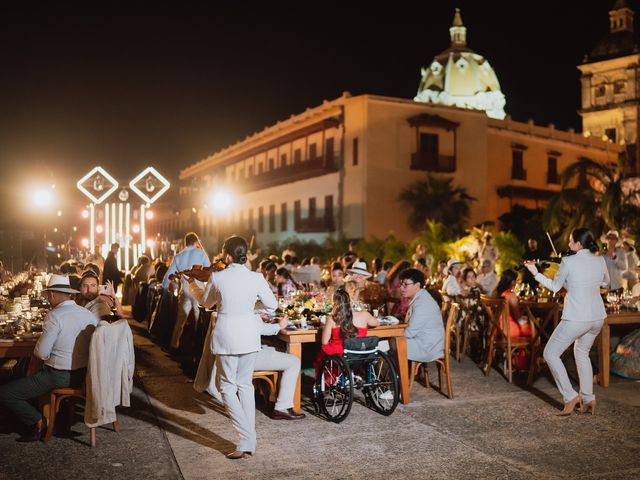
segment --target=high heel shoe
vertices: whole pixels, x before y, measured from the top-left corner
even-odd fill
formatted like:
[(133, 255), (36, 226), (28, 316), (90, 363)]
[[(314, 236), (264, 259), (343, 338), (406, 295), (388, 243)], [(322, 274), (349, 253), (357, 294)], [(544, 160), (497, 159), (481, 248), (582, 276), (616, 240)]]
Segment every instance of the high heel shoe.
[(595, 415), (596, 399), (584, 404), (579, 408), (579, 412), (582, 414), (589, 413), (590, 410), (592, 416)]
[(231, 459), (241, 459), (246, 458), (252, 455), (252, 452), (247, 452), (236, 450), (226, 455), (226, 458)]
[(582, 400), (579, 394), (575, 398), (568, 402), (564, 404), (564, 408), (561, 412), (556, 415), (561, 416), (570, 416), (573, 412), (578, 404), (580, 404), (580, 408), (582, 408)]

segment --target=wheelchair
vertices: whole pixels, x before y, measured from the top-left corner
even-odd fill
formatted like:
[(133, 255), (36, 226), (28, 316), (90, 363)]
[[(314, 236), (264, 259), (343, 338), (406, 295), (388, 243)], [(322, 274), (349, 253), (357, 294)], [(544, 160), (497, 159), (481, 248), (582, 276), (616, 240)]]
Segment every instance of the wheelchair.
[(320, 362), (313, 388), (313, 402), (316, 413), (325, 417), (332, 422), (340, 423), (347, 417), (351, 409), (354, 397), (354, 389), (361, 390), (365, 398), (365, 405), (385, 416), (390, 415), (396, 409), (399, 399), (399, 383), (396, 370), (388, 354), (378, 349), (379, 338), (375, 337), (360, 337), (344, 340), (344, 354), (328, 356)]

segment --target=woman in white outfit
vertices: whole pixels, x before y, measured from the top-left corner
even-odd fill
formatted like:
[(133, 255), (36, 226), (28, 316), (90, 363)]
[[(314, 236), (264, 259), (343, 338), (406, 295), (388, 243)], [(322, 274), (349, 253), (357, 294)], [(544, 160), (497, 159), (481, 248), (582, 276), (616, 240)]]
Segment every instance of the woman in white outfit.
[[(555, 329), (546, 346), (543, 355), (551, 371), (557, 386), (563, 397), (564, 408), (559, 415), (567, 416), (571, 414), (579, 403), (581, 414), (590, 411), (594, 415), (596, 402), (593, 393), (593, 376), (589, 353), (594, 342), (602, 327), (606, 314), (605, 308), (600, 293), (600, 286), (609, 284), (609, 276), (605, 261), (601, 256), (594, 255), (599, 249), (592, 232), (585, 228), (577, 228), (570, 234), (569, 247), (575, 254), (562, 259), (559, 269), (553, 281), (537, 271), (535, 262), (529, 261), (524, 264), (534, 276), (536, 280), (547, 288), (555, 292), (565, 286), (567, 293), (565, 298), (561, 322)], [(578, 372), (581, 393), (576, 392), (572, 386), (560, 356), (573, 342), (574, 354)]]
[(205, 299), (205, 307), (218, 306), (218, 315), (211, 342), (212, 351), (216, 356), (216, 367), (220, 373), (220, 390), (234, 427), (239, 433), (240, 441), (236, 450), (226, 456), (232, 459), (244, 458), (256, 451), (255, 410), (254, 388), (252, 378), (256, 356), (261, 347), (260, 337), (262, 320), (254, 313), (255, 302), (259, 298), (266, 310), (272, 313), (277, 308), (277, 301), (269, 286), (261, 273), (250, 271), (245, 265), (247, 261), (247, 243), (242, 237), (233, 236), (226, 239), (223, 248), (228, 267), (221, 271), (212, 273), (201, 297), (197, 291), (197, 285), (192, 281), (191, 289), (196, 291), (198, 297)]

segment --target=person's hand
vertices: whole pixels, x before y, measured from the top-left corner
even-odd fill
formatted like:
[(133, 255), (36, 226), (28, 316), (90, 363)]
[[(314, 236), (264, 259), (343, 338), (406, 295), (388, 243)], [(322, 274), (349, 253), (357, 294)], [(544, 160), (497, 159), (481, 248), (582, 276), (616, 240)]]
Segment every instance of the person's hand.
[(116, 297), (116, 295), (112, 280), (106, 280), (105, 286), (106, 286), (108, 296), (114, 298)]
[(538, 270), (536, 266), (534, 261), (526, 261), (525, 263), (524, 261), (524, 266), (528, 269), (531, 274), (535, 276), (538, 272)]
[(289, 323), (289, 319), (287, 315), (283, 315), (283, 316), (279, 318), (278, 323), (280, 327), (281, 330), (286, 329)]

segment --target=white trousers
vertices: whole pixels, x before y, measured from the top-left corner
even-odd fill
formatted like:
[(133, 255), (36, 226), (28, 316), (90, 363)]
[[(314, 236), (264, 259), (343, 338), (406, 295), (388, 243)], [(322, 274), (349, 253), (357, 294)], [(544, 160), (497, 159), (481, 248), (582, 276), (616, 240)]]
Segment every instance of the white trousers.
[(178, 296), (178, 306), (176, 318), (171, 340), (170, 347), (176, 349), (180, 347), (180, 340), (190, 312), (194, 311), (195, 320), (197, 321), (199, 317), (199, 312), (198, 301), (190, 294), (188, 282), (181, 278), (181, 284)]
[(255, 407), (254, 391), (252, 377), (257, 352), (238, 355), (216, 355), (216, 366), (220, 375), (220, 389), (222, 397), (232, 421), (234, 428), (238, 431), (240, 438), (237, 450), (248, 452), (256, 452)]
[(543, 356), (551, 371), (552, 375), (565, 403), (574, 399), (578, 393), (573, 389), (565, 367), (559, 356), (574, 342), (574, 354), (580, 385), (580, 394), (585, 404), (595, 399), (593, 392), (593, 373), (589, 353), (592, 346), (603, 325), (604, 320), (600, 320), (589, 322), (562, 320), (551, 336), (544, 350)]
[(254, 368), (256, 370), (266, 370), (281, 371), (280, 383), (278, 391), (277, 399), (274, 409), (285, 412), (290, 408), (293, 408), (293, 398), (300, 371), (301, 365), (300, 359), (293, 355), (277, 351), (275, 348), (264, 345), (257, 355)]
[[(276, 402), (274, 409), (285, 412), (294, 405), (294, 396), (301, 365), (300, 359), (293, 355), (277, 351), (274, 347), (263, 346), (256, 356), (254, 370), (272, 370), (282, 372)], [(216, 400), (223, 401), (220, 392), (220, 376), (215, 364), (215, 357), (210, 351), (206, 343), (194, 383), (194, 389), (200, 393), (206, 389)]]

